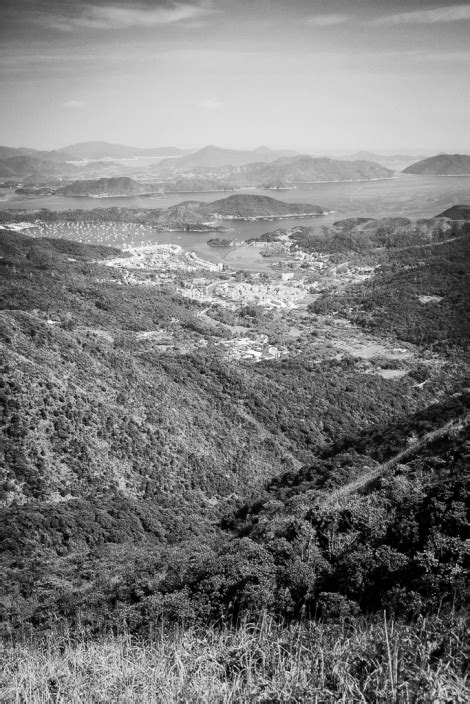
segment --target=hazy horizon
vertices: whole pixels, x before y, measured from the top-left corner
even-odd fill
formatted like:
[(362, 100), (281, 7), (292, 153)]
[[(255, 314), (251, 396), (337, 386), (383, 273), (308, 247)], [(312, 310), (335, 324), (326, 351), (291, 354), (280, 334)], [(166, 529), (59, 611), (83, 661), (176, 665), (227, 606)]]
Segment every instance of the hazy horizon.
[(337, 155), (366, 150), (381, 154), (404, 153), (432, 155), (443, 152), (470, 152), (470, 102), (468, 91), (470, 71), (470, 3), (440, 0), (185, 0), (100, 0), (96, 2), (61, 0), (4, 0), (0, 8), (2, 111), (0, 118), (0, 144), (49, 150), (84, 141), (105, 141), (141, 147), (178, 146), (194, 150), (211, 143), (225, 148), (252, 149), (264, 144), (274, 149), (293, 149), (318, 155)]

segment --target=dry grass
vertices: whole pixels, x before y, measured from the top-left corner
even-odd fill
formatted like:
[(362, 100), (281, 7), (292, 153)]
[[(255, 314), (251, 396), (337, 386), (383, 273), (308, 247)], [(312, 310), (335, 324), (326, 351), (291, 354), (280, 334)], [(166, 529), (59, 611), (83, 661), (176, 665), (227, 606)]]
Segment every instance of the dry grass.
[(38, 643), (26, 642), (3, 649), (3, 671), (0, 701), (30, 704), (49, 703), (124, 702), (144, 704), (187, 702), (193, 704), (259, 702), (273, 703), (386, 702), (412, 703), (469, 702), (470, 695), (462, 675), (464, 624), (457, 621), (446, 631), (426, 622), (413, 626), (383, 623), (357, 625), (353, 628), (344, 625), (310, 624), (288, 627), (280, 626), (264, 617), (258, 625), (248, 624), (238, 629), (198, 631), (187, 630), (154, 638), (152, 642), (137, 642), (128, 635), (91, 640), (53, 635)]

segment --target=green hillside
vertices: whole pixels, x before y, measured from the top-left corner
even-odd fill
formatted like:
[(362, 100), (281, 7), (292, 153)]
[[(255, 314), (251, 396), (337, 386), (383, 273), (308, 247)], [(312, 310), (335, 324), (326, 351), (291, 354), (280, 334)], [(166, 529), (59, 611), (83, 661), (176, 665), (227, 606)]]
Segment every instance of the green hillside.
[[(248, 329), (285, 330), (293, 323), (281, 313), (250, 309), (230, 313), (183, 298), (172, 284), (126, 286), (121, 272), (98, 263), (119, 251), (59, 240), (35, 239), (4, 230), (1, 234), (1, 287), (3, 480), (2, 493), (4, 523), (5, 627), (10, 633), (25, 624), (42, 628), (61, 618), (71, 623), (83, 618), (93, 628), (125, 619), (132, 630), (143, 631), (160, 618), (218, 619), (268, 610), (285, 617), (306, 613), (349, 613), (399, 607), (404, 598), (420, 614), (432, 609), (438, 601), (463, 600), (462, 508), (467, 498), (464, 482), (466, 401), (461, 392), (466, 365), (462, 353), (468, 337), (468, 289), (465, 284), (468, 238), (462, 234), (446, 243), (393, 250), (372, 279), (319, 296), (309, 310), (314, 342), (323, 316), (339, 315), (398, 344), (415, 344), (426, 352), (425, 364), (411, 360), (399, 379), (377, 374), (360, 357), (322, 355), (312, 341), (282, 360), (251, 364), (226, 360), (218, 344), (235, 323)], [(340, 488), (370, 475), (376, 478), (364, 495)], [(429, 432), (451, 423), (434, 442), (420, 442)], [(382, 476), (377, 468), (397, 456), (404, 459)], [(419, 302), (419, 295), (438, 295), (443, 306)], [(411, 514), (416, 517), (405, 530), (416, 539), (399, 543)], [(451, 564), (460, 570), (449, 584)]]

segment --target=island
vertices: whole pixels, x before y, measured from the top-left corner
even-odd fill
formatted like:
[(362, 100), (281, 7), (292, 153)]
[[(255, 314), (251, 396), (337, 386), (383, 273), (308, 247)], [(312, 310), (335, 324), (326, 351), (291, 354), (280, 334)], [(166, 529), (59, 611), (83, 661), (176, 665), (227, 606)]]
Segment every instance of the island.
[[(251, 187), (278, 190), (294, 189), (296, 184), (303, 183), (376, 180), (394, 178), (394, 171), (380, 164), (365, 160), (339, 160), (328, 158), (315, 158), (308, 155), (296, 154), (270, 159), (264, 157), (248, 163), (239, 163), (231, 154), (224, 154), (226, 161), (220, 164), (214, 156), (215, 163), (211, 165), (204, 159), (197, 160), (195, 156), (165, 160), (153, 167), (155, 172), (165, 178), (163, 185), (165, 190), (202, 190), (203, 184), (210, 183), (210, 190), (226, 190)], [(258, 150), (251, 154), (258, 156)]]
[(110, 177), (112, 178), (89, 179), (75, 181), (71, 184), (56, 190), (55, 195), (72, 196), (103, 198), (110, 197), (130, 197), (142, 195), (146, 192), (144, 187), (139, 183), (129, 177)]
[(220, 221), (227, 220), (243, 220), (248, 221), (311, 217), (324, 215), (328, 212), (319, 206), (305, 203), (288, 203), (266, 196), (243, 194), (237, 194), (208, 203), (194, 200), (189, 200), (159, 211), (155, 215), (153, 226), (161, 230), (185, 230), (192, 225), (205, 226), (209, 229), (220, 225)]
[(207, 244), (212, 247), (218, 247), (222, 248), (227, 247), (232, 247), (233, 245), (233, 241), (228, 239), (220, 238), (213, 238), (209, 240), (208, 239)]
[(208, 203), (194, 200), (188, 200), (167, 208), (143, 208), (117, 207), (86, 209), (70, 209), (63, 211), (55, 211), (43, 208), (37, 210), (25, 209), (0, 210), (0, 222), (35, 222), (39, 220), (48, 223), (130, 223), (148, 226), (160, 231), (213, 232), (222, 232), (226, 230), (222, 222), (227, 220), (256, 221), (261, 220), (270, 221), (293, 218), (308, 218), (326, 215), (328, 211), (317, 205), (302, 203), (288, 203), (266, 196), (246, 194), (237, 194)]
[(435, 156), (419, 161), (409, 166), (403, 170), (403, 173), (429, 175), (470, 175), (470, 155), (454, 154), (440, 154)]

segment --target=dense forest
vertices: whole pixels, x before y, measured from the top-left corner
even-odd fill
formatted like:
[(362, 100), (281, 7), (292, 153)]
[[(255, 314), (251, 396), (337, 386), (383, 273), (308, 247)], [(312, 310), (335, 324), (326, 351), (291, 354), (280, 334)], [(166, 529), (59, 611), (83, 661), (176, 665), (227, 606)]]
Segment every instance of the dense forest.
[[(280, 360), (252, 364), (226, 361), (217, 343), (232, 323), (282, 329), (282, 320), (257, 309), (228, 313), (215, 308), (200, 316), (202, 305), (179, 295), (173, 285), (125, 286), (118, 271), (99, 264), (120, 251), (59, 240), (35, 239), (6, 230), (1, 233), (1, 301), (2, 373), (0, 396), (2, 427), (3, 583), (2, 629), (12, 639), (29, 629), (42, 634), (60, 623), (95, 634), (111, 629), (146, 637), (160, 624), (232, 624), (266, 613), (285, 622), (307, 619), (356, 622), (361, 614), (387, 613), (406, 620), (426, 617), (438, 610), (459, 612), (466, 604), (468, 565), (469, 398), (465, 383), (468, 324), (468, 232), (460, 223), (458, 237), (439, 246), (392, 247), (371, 279), (320, 294), (306, 312), (314, 342), (321, 322), (340, 316), (367, 332), (421, 351), (398, 379), (371, 373), (374, 367), (351, 355), (319, 357), (318, 348), (305, 343)], [(147, 333), (158, 330), (167, 345), (154, 345)]]

